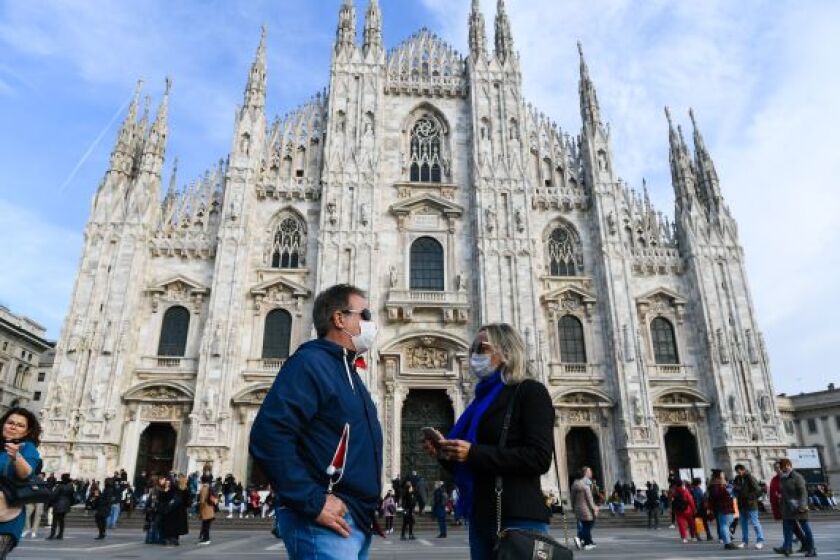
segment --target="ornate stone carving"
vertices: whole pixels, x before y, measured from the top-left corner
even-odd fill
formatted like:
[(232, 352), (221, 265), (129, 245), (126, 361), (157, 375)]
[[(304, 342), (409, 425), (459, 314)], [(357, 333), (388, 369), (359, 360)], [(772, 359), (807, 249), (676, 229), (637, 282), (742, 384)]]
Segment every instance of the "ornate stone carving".
[(446, 350), (438, 348), (426, 346), (416, 346), (406, 351), (408, 366), (411, 369), (438, 370), (448, 368), (449, 356)]

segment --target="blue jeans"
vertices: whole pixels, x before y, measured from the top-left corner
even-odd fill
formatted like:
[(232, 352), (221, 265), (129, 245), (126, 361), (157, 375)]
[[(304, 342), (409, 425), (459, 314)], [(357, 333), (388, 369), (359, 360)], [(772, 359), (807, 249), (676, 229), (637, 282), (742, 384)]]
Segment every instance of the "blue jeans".
[(287, 508), (278, 510), (278, 517), (281, 535), (290, 560), (367, 560), (371, 541), (371, 535), (367, 534), (357, 526), (348, 512), (344, 518), (351, 529), (351, 535), (346, 538), (341, 536), (330, 529), (323, 527)]
[(733, 514), (725, 513), (717, 513), (718, 529), (718, 533), (719, 539), (723, 540), (724, 544), (731, 544), (731, 536), (729, 529), (733, 519)]
[(107, 525), (108, 529), (115, 529), (120, 514), (121, 508), (120, 504), (112, 504), (110, 514), (108, 518)]
[(446, 511), (440, 512), (435, 512), (435, 516), (438, 523), (439, 531), (439, 535), (443, 537), (447, 537), (447, 534)]
[(798, 521), (793, 519), (783, 519), (783, 548), (788, 551), (792, 550), (794, 531), (794, 527), (797, 522), (799, 523), (806, 538), (807, 542), (803, 542), (802, 545), (806, 550), (813, 550), (815, 547), (813, 535), (807, 520)]
[(741, 512), (742, 541), (746, 545), (749, 541), (749, 528), (752, 524), (756, 535), (756, 543), (763, 543), (764, 539), (763, 530), (758, 517), (758, 510), (747, 510)]
[(595, 522), (594, 520), (589, 521), (583, 520), (579, 520), (578, 529), (578, 537), (582, 540), (582, 545), (587, 545), (594, 544), (591, 532)]
[[(496, 527), (494, 522), (489, 526), (477, 523), (471, 519), (468, 525), (469, 534), (470, 556), (471, 560), (485, 560), (489, 559), (496, 542)], [(549, 532), (549, 525), (537, 521), (517, 519), (512, 519), (503, 522), (503, 528), (513, 528), (528, 529), (546, 534)]]

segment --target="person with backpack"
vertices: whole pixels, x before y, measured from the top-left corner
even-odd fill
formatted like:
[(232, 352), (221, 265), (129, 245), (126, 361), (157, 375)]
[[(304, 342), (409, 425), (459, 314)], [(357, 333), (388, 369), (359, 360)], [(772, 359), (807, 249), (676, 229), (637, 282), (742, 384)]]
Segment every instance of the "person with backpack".
[(742, 532), (742, 542), (737, 547), (742, 548), (749, 545), (749, 526), (753, 526), (756, 537), (755, 549), (762, 549), (764, 545), (764, 534), (758, 515), (758, 501), (762, 494), (762, 490), (758, 481), (742, 464), (736, 464), (735, 469), (736, 475), (732, 485), (738, 502), (738, 507), (743, 519), (741, 524)]
[(694, 516), (696, 509), (695, 503), (690, 492), (686, 487), (686, 483), (679, 479), (675, 479), (670, 498), (674, 517), (683, 543), (688, 543), (688, 537), (694, 535)]
[(707, 515), (707, 508), (705, 494), (701, 485), (702, 481), (699, 477), (692, 480), (691, 492), (695, 505), (695, 537), (698, 542), (702, 540), (700, 536), (699, 527), (701, 524), (705, 532), (707, 541), (713, 540), (710, 530)]

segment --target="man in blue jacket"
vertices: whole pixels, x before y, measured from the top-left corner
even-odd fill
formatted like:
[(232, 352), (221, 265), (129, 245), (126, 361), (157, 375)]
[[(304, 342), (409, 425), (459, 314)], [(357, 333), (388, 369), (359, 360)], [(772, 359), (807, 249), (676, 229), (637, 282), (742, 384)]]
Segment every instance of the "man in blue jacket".
[(382, 433), (375, 406), (354, 365), (356, 358), (371, 347), (377, 331), (364, 292), (353, 286), (344, 284), (331, 287), (319, 294), (314, 302), (313, 321), (319, 338), (301, 345), (282, 367), (260, 409), (251, 430), (250, 453), (268, 476), (280, 506), (278, 524), (290, 560), (330, 560), (367, 559), (374, 515), (381, 493)]

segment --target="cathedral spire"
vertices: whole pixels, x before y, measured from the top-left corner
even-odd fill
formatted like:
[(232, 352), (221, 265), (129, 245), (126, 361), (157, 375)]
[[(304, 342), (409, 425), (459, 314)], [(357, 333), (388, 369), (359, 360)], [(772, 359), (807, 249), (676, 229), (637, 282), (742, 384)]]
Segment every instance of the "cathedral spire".
[(135, 86), (133, 96), (129, 106), (127, 115), (120, 128), (111, 157), (109, 172), (119, 172), (127, 175), (131, 173), (133, 163), (132, 158), (134, 150), (134, 143), (137, 137), (137, 122), (136, 122), (139, 105), (140, 92), (142, 91), (143, 79), (138, 79)]
[(141, 164), (141, 170), (154, 174), (159, 176), (162, 169), (168, 133), (168, 114), (169, 96), (172, 82), (168, 75), (165, 80), (165, 90), (157, 111), (155, 119), (151, 126), (143, 148), (143, 156)]
[(504, 0), (498, 0), (497, 5), (497, 12), (495, 22), (495, 41), (496, 57), (503, 63), (509, 58), (513, 58), (514, 52), (513, 38), (512, 36), (509, 19), (505, 9), (505, 4)]
[(581, 42), (579, 40), (577, 44), (579, 54), (580, 64), (580, 77), (579, 86), (581, 113), (584, 128), (589, 130), (594, 131), (600, 123), (600, 111), (595, 88), (593, 83), (589, 75), (588, 66), (585, 60)]
[(693, 130), (693, 139), (695, 150), (695, 164), (705, 197), (710, 204), (714, 204), (720, 199), (719, 180), (714, 163), (706, 147), (701, 133), (698, 127), (693, 109), (689, 109), (689, 115), (692, 122)]
[(168, 199), (174, 198), (177, 192), (177, 176), (178, 164), (179, 162), (177, 157), (175, 157), (173, 163), (168, 189), (166, 197)]
[(484, 17), (480, 9), (479, 0), (472, 0), (472, 7), (469, 22), (469, 42), (471, 55), (476, 59), (483, 58), (486, 54), (486, 30)]
[(666, 105), (665, 112), (669, 128), (669, 135), (670, 161), (672, 176), (672, 182), (678, 207), (688, 209), (694, 194), (693, 182), (694, 176), (691, 161), (688, 155), (688, 150), (684, 140), (680, 126), (674, 127), (670, 110)]
[(267, 29), (264, 23), (261, 27), (261, 34), (254, 61), (252, 63), (244, 95), (244, 99), (243, 112), (249, 110), (261, 110), (265, 107), (266, 85), (266, 43)]
[(356, 37), (356, 14), (353, 0), (344, 0), (339, 12), (339, 19), (336, 37), (335, 50), (336, 54), (346, 48), (352, 49), (355, 45)]
[(365, 19), (365, 24), (363, 46), (363, 51), (366, 56), (371, 51), (378, 53), (382, 53), (382, 18), (378, 0), (370, 0)]

